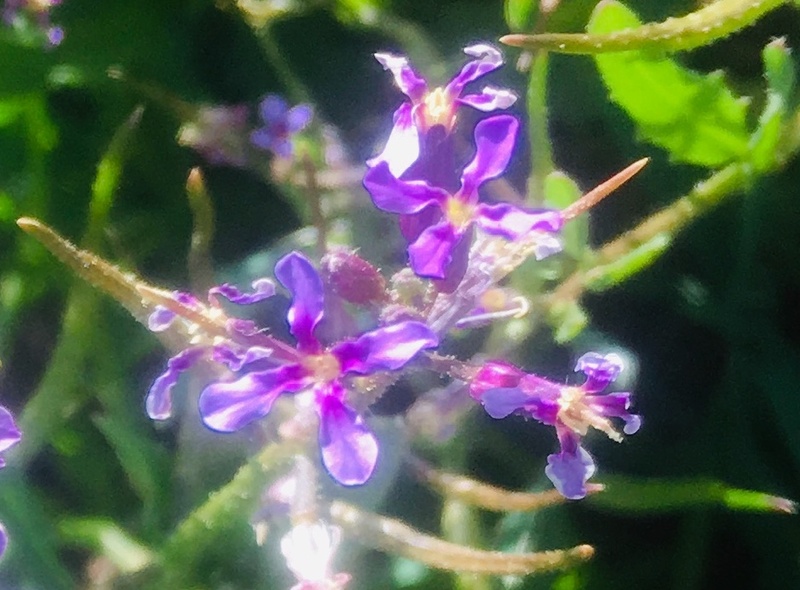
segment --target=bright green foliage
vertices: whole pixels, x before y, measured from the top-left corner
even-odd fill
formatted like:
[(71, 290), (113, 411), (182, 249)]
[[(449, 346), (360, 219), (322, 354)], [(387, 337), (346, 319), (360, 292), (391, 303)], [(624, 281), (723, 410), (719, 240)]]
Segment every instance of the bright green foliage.
[(538, 0), (505, 0), (505, 18), (508, 25), (512, 31), (528, 31), (534, 22), (538, 5)]
[(768, 170), (775, 163), (775, 153), (779, 143), (784, 123), (788, 113), (795, 85), (796, 77), (790, 50), (786, 45), (784, 39), (777, 39), (766, 46), (762, 53), (765, 70), (765, 77), (768, 85), (765, 105), (759, 120), (757, 129), (753, 134), (750, 141), (750, 160), (754, 168), (758, 171)]
[[(612, 98), (634, 121), (642, 139), (666, 149), (675, 161), (714, 167), (742, 157), (747, 150), (748, 132), (746, 125), (746, 113), (747, 101), (736, 97), (727, 86), (721, 73), (700, 75), (663, 56), (643, 51), (627, 51), (619, 53), (595, 55), (596, 64)], [(599, 4), (587, 28), (590, 33), (606, 33), (620, 29), (637, 26), (640, 22), (634, 13), (618, 2), (609, 1)]]

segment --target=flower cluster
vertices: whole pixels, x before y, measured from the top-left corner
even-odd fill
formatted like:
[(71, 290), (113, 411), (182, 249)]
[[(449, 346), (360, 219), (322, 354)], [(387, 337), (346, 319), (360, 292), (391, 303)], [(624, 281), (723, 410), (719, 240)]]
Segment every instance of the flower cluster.
[[(562, 449), (548, 457), (546, 473), (561, 495), (574, 500), (584, 496), (596, 464), (581, 442), (591, 426), (617, 441), (623, 438), (610, 419), (622, 419), (624, 433), (633, 434), (640, 426), (640, 417), (629, 412), (630, 393), (600, 394), (623, 369), (619, 357), (586, 353), (575, 367), (587, 376), (580, 386), (560, 385), (499, 360), (476, 367), (467, 362), (432, 354), (452, 329), (465, 329), (528, 313), (528, 300), (500, 281), (528, 256), (543, 258), (560, 250), (559, 231), (572, 214), (488, 199), (485, 185), (503, 174), (514, 154), (520, 125), (512, 113), (489, 114), (467, 131), (474, 147), (470, 155), (459, 162), (463, 149), (456, 149), (462, 104), (486, 113), (510, 107), (516, 98), (512, 92), (490, 86), (469, 94), (468, 85), (503, 65), (497, 49), (483, 43), (464, 49), (472, 59), (443, 87), (432, 89), (412, 68), (405, 57), (388, 54), (375, 55), (408, 98), (395, 112), (393, 129), (384, 150), (369, 162), (362, 183), (378, 210), (398, 215), (400, 232), (407, 243), (408, 265), (388, 280), (357, 253), (342, 247), (329, 247), (318, 267), (302, 252), (292, 251), (274, 265), (275, 282), (265, 277), (254, 282), (249, 293), (224, 283), (209, 290), (206, 303), (187, 293), (162, 294), (148, 324), (153, 331), (164, 331), (181, 322), (191, 344), (169, 360), (166, 370), (152, 384), (145, 403), (150, 417), (161, 420), (172, 416), (172, 392), (181, 374), (201, 361), (210, 361), (218, 372), (199, 394), (199, 414), (208, 429), (225, 433), (239, 431), (272, 414), (282, 417), (276, 435), (306, 441), (315, 436), (322, 464), (334, 481), (346, 486), (364, 485), (373, 474), (379, 457), (379, 440), (368, 424), (367, 408), (412, 364), (439, 372), (451, 380), (441, 397), (449, 407), (475, 406), (469, 394), (495, 419), (518, 413), (554, 427)], [(330, 573), (329, 564), (338, 543), (339, 530), (321, 521), (309, 521), (316, 492), (315, 461), (304, 455), (303, 493), (297, 492), (290, 511), (295, 525), (280, 543), (288, 565), (298, 580), (293, 590), (331, 590), (345, 587), (350, 576)], [(291, 108), (277, 96), (268, 96), (259, 108), (264, 125), (250, 134), (250, 142), (282, 159), (292, 156), (292, 136), (308, 124), (312, 110), (304, 104)], [(253, 321), (228, 315), (227, 309), (256, 304), (277, 294), (279, 285), (290, 301), (285, 319), (291, 342), (278, 338)], [(231, 150), (219, 151), (219, 140), (202, 144), (209, 155), (230, 159)], [(241, 128), (244, 116), (240, 113), (231, 119)], [(288, 411), (272, 412), (279, 400)], [(452, 403), (455, 395), (465, 403)]]
[[(0, 405), (0, 454), (8, 450), (19, 442), (21, 438), (21, 434), (17, 426), (11, 413), (4, 407)], [(7, 544), (7, 538), (5, 530), (1, 522), (0, 525), (0, 556), (5, 551)], [(0, 468), (5, 467), (5, 459), (0, 455)]]

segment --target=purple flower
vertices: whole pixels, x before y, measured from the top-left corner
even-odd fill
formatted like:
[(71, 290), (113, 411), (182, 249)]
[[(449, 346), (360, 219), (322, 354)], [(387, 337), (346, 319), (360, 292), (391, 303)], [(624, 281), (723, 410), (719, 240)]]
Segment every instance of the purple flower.
[[(201, 343), (186, 349), (169, 359), (167, 369), (152, 384), (146, 398), (146, 411), (153, 420), (165, 420), (172, 416), (172, 391), (182, 374), (200, 361), (210, 355), (212, 359), (225, 364), (234, 370), (239, 370), (242, 366), (271, 356), (272, 350), (263, 342), (261, 347), (248, 342), (238, 346), (235, 341), (246, 335), (249, 324), (243, 320), (227, 321), (228, 331), (232, 341), (226, 345), (215, 343)], [(223, 297), (235, 304), (244, 305), (253, 304), (272, 296), (275, 291), (275, 284), (270, 279), (260, 279), (253, 282), (253, 293), (244, 293), (232, 285), (224, 284), (211, 288), (208, 293), (209, 307), (207, 308), (195, 297), (189, 293), (175, 292), (173, 296), (176, 303), (187, 311), (192, 311), (202, 316), (207, 310), (216, 315), (221, 313), (219, 297)], [(179, 317), (177, 313), (162, 306), (158, 306), (148, 319), (148, 326), (151, 331), (160, 332), (168, 329)], [(237, 349), (243, 349), (245, 353), (237, 354)]]
[(375, 57), (385, 69), (391, 71), (397, 85), (411, 101), (402, 104), (394, 113), (392, 132), (382, 153), (368, 162), (368, 166), (373, 166), (386, 161), (392, 174), (399, 177), (416, 161), (420, 153), (420, 137), (436, 126), (441, 126), (446, 134), (450, 133), (456, 121), (458, 105), (464, 104), (485, 112), (507, 108), (515, 102), (516, 96), (508, 90), (487, 86), (480, 93), (462, 95), (466, 85), (500, 67), (503, 63), (502, 54), (494, 47), (487, 44), (478, 44), (464, 48), (464, 53), (475, 58), (464, 66), (460, 72), (443, 87), (429, 89), (427, 82), (416, 73), (409, 63), (407, 57), (378, 52)]
[(582, 356), (577, 362), (575, 370), (583, 372), (587, 379), (581, 386), (561, 385), (531, 374), (527, 374), (512, 365), (502, 362), (491, 362), (484, 365), (471, 383), (471, 394), (480, 400), (488, 414), (499, 419), (516, 412), (529, 416), (545, 424), (555, 426), (561, 449), (559, 453), (549, 455), (545, 473), (562, 495), (570, 499), (578, 499), (586, 496), (586, 483), (596, 470), (593, 459), (581, 445), (581, 437), (586, 435), (590, 427), (600, 430), (613, 440), (621, 443), (622, 435), (611, 422), (611, 418), (620, 418), (624, 423), (623, 432), (631, 436), (641, 427), (641, 417), (629, 412), (632, 394), (620, 392), (599, 395), (618, 375), (623, 367), (621, 359), (615, 354), (602, 355), (591, 352)]
[(248, 370), (231, 382), (215, 382), (205, 388), (200, 397), (200, 411), (205, 423), (214, 430), (225, 432), (235, 431), (268, 414), (275, 400), (282, 394), (310, 391), (319, 421), (319, 443), (325, 467), (334, 478), (344, 485), (359, 485), (368, 480), (376, 465), (378, 449), (377, 442), (359, 414), (346, 403), (347, 375), (363, 375), (400, 369), (423, 349), (437, 346), (438, 340), (434, 333), (422, 323), (411, 321), (397, 323), (368, 332), (353, 340), (346, 340), (327, 348), (317, 339), (316, 331), (324, 315), (323, 283), (317, 271), (303, 254), (293, 252), (281, 259), (275, 267), (275, 277), (293, 296), (287, 317), (290, 330), (296, 341), (296, 359), (261, 370)]
[(410, 243), (408, 251), (411, 267), (419, 276), (450, 280), (458, 269), (463, 275), (473, 223), (487, 233), (513, 240), (533, 231), (558, 232), (564, 222), (559, 212), (548, 210), (527, 210), (506, 203), (492, 204), (479, 203), (479, 188), (485, 182), (501, 175), (509, 162), (515, 143), (518, 127), (517, 119), (508, 115), (499, 115), (482, 120), (475, 128), (476, 153), (461, 175), (460, 188), (454, 193), (420, 180), (400, 180), (392, 172), (388, 163), (382, 162), (370, 169), (365, 176), (364, 185), (370, 194), (375, 205), (381, 210), (402, 215), (401, 226)]
[[(11, 413), (4, 407), (0, 405), (0, 453), (4, 452), (18, 443), (21, 438), (21, 433), (18, 428)], [(0, 556), (5, 551), (7, 544), (7, 537), (5, 529), (0, 522)], [(0, 454), (0, 468), (5, 467), (5, 460)]]
[(270, 151), (277, 156), (283, 158), (291, 158), (293, 151), (292, 136), (305, 128), (309, 123), (313, 115), (313, 109), (308, 105), (302, 104), (289, 108), (285, 100), (276, 95), (267, 95), (260, 104), (259, 111), (264, 126), (252, 132), (250, 137), (253, 144), (262, 149)]

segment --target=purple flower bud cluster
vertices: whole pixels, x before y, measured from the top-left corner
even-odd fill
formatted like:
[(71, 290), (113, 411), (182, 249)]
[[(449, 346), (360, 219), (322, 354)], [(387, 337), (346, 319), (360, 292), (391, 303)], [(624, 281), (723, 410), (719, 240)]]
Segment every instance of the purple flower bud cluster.
[[(472, 139), (471, 153), (458, 162), (464, 149), (456, 149), (463, 105), (486, 114), (512, 106), (516, 98), (511, 91), (488, 86), (473, 94), (467, 86), (503, 65), (498, 49), (481, 43), (463, 50), (471, 59), (445, 86), (432, 89), (402, 55), (375, 55), (408, 99), (394, 112), (394, 125), (383, 152), (368, 162), (363, 184), (377, 209), (399, 216), (399, 228), (406, 245), (408, 265), (389, 278), (355, 252), (342, 247), (330, 247), (317, 266), (307, 255), (294, 250), (281, 258), (273, 269), (276, 282), (266, 278), (254, 282), (249, 293), (224, 283), (209, 290), (206, 303), (188, 293), (175, 293), (151, 314), (149, 326), (154, 332), (170, 329), (177, 321), (185, 324), (192, 343), (168, 361), (167, 370), (152, 383), (145, 405), (152, 419), (168, 419), (173, 412), (172, 392), (181, 374), (199, 362), (209, 360), (218, 372), (199, 394), (199, 413), (206, 426), (217, 432), (236, 432), (270, 415), (287, 416), (287, 411), (272, 412), (278, 403), (293, 410), (279, 433), (315, 432), (322, 464), (335, 481), (346, 486), (365, 484), (379, 462), (379, 441), (369, 424), (368, 407), (398, 379), (398, 373), (413, 366), (439, 372), (452, 380), (451, 391), (471, 403), (470, 393), (494, 419), (519, 413), (554, 427), (562, 450), (549, 456), (546, 474), (565, 498), (583, 498), (596, 465), (581, 443), (590, 426), (617, 440), (623, 438), (611, 419), (624, 421), (623, 433), (632, 435), (640, 426), (639, 416), (629, 413), (630, 393), (600, 394), (623, 370), (619, 357), (589, 353), (580, 358), (576, 368), (588, 378), (581, 386), (559, 385), (500, 360), (477, 366), (433, 354), (453, 329), (463, 330), (527, 313), (530, 307), (524, 297), (500, 282), (527, 257), (543, 258), (560, 250), (559, 233), (567, 219), (563, 212), (485, 200), (484, 184), (503, 175), (515, 151), (520, 122), (511, 114), (488, 114), (464, 134)], [(251, 142), (283, 159), (292, 155), (292, 136), (309, 124), (312, 112), (306, 104), (290, 108), (282, 99), (269, 95), (260, 106), (263, 126), (250, 134)], [(227, 315), (229, 309), (258, 303), (281, 292), (290, 300), (285, 319), (291, 341), (282, 340), (250, 320)], [(330, 540), (325, 528), (301, 525), (285, 542), (285, 552), (317, 536)], [(326, 551), (321, 552), (319, 572), (296, 572), (300, 588), (315, 588), (328, 577)]]

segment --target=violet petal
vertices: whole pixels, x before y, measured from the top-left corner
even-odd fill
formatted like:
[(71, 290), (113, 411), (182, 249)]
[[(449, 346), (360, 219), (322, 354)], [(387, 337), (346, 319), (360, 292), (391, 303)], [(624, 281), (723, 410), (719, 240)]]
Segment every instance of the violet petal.
[(568, 499), (580, 499), (586, 496), (586, 483), (596, 471), (596, 467), (590, 454), (579, 445), (571, 452), (565, 451), (547, 456), (548, 464), (544, 472), (559, 492)]
[(486, 112), (508, 108), (516, 102), (517, 98), (516, 94), (506, 89), (487, 86), (480, 93), (461, 96), (457, 101), (481, 111)]
[(213, 383), (205, 388), (200, 396), (199, 403), (200, 413), (205, 424), (211, 429), (223, 432), (233, 432), (266, 415), (270, 410), (275, 400), (284, 392), (302, 389), (306, 381), (306, 372), (301, 366), (293, 364), (262, 372), (251, 372), (234, 381)]
[(530, 396), (516, 387), (510, 388), (501, 388), (489, 389), (483, 392), (480, 400), (488, 414), (495, 419), (502, 419), (523, 408), (530, 400)]
[(581, 371), (587, 376), (587, 380), (583, 387), (587, 392), (592, 393), (601, 391), (617, 377), (624, 367), (621, 357), (613, 353), (605, 355), (593, 352), (588, 352), (580, 357), (576, 363), (575, 371)]
[(298, 104), (289, 110), (286, 116), (287, 131), (290, 133), (296, 133), (304, 129), (311, 121), (313, 117), (313, 109), (310, 105), (304, 104)]
[(324, 465), (333, 478), (343, 485), (349, 486), (360, 485), (366, 482), (372, 474), (376, 465), (378, 453), (378, 444), (375, 437), (365, 424), (363, 420), (354, 410), (343, 403), (337, 395), (323, 395), (318, 398), (318, 410), (320, 419), (319, 430), (319, 443)]
[(444, 222), (425, 229), (420, 235), (415, 242), (408, 247), (408, 251), (411, 267), (418, 276), (442, 279), (445, 278), (445, 272), (448, 265), (451, 261), (451, 255), (452, 251), (462, 236), (456, 232), (453, 226), (448, 222)]
[(256, 280), (252, 283), (253, 293), (243, 293), (236, 287), (227, 283), (222, 284), (214, 287), (209, 290), (208, 295), (210, 301), (217, 295), (221, 296), (236, 304), (243, 305), (248, 305), (256, 303), (273, 296), (275, 292), (275, 285), (273, 281), (266, 278)]
[(171, 417), (172, 411), (172, 399), (171, 394), (172, 390), (177, 383), (181, 374), (192, 367), (197, 361), (201, 359), (206, 350), (206, 347), (192, 347), (182, 351), (168, 360), (167, 369), (152, 383), (146, 398), (146, 410), (149, 417), (155, 420), (165, 420)]
[(406, 56), (399, 56), (386, 53), (374, 53), (376, 59), (384, 68), (392, 73), (396, 84), (401, 91), (405, 94), (415, 103), (421, 100), (427, 91), (427, 84), (423, 78), (418, 75), (410, 65)]
[(288, 110), (288, 105), (284, 99), (277, 95), (267, 95), (261, 102), (259, 105), (259, 113), (262, 119), (266, 123), (270, 123), (280, 121), (285, 117)]
[(479, 225), (486, 233), (503, 237), (510, 240), (515, 240), (534, 230), (539, 231), (558, 231), (562, 225), (562, 217), (558, 211), (544, 209), (536, 210), (526, 210), (507, 203), (500, 203), (492, 205), (482, 203), (478, 207), (476, 213), (476, 220)]
[(362, 183), (370, 195), (376, 207), (389, 213), (406, 214), (412, 214), (417, 213), (432, 203), (443, 203), (450, 195), (442, 189), (430, 186), (425, 181), (404, 181), (398, 179), (391, 173), (388, 162), (381, 162), (368, 170)]
[(624, 433), (629, 435), (634, 434), (638, 431), (641, 425), (641, 417), (628, 411), (631, 404), (631, 394), (627, 392), (617, 392), (604, 395), (590, 397), (591, 405), (603, 416), (620, 418), (625, 422)]
[(13, 415), (4, 407), (0, 405), (0, 453), (4, 452), (18, 443), (21, 438), (21, 434), (15, 422)]
[(155, 307), (154, 311), (148, 316), (148, 329), (153, 332), (160, 332), (168, 329), (177, 316), (174, 312), (160, 305)]
[(481, 368), (470, 383), (470, 394), (474, 399), (479, 400), (486, 391), (491, 389), (506, 388), (515, 388), (524, 374), (522, 370), (510, 363), (503, 361), (490, 361), (482, 364)]
[(247, 365), (270, 357), (273, 353), (273, 349), (259, 346), (254, 346), (247, 349), (242, 353), (226, 345), (218, 345), (213, 348), (212, 358), (215, 362), (226, 365), (230, 370), (235, 372), (240, 370)]
[(476, 146), (476, 152), (474, 158), (464, 169), (461, 180), (462, 184), (461, 192), (466, 200), (477, 200), (477, 190), (481, 184), (502, 174), (508, 164), (514, 148), (519, 124), (515, 118), (509, 115), (498, 115), (481, 120), (475, 127), (474, 135)]
[(2, 523), (0, 523), (0, 556), (2, 556), (5, 551), (7, 547), (7, 535), (6, 530)]
[(411, 360), (422, 349), (432, 348), (438, 345), (438, 337), (429, 327), (419, 321), (405, 321), (365, 333), (355, 341), (336, 346), (331, 351), (339, 360), (343, 372), (352, 372), (362, 374), (368, 374), (379, 371), (399, 369)]
[(294, 251), (283, 257), (275, 266), (275, 276), (292, 295), (292, 303), (287, 314), (287, 320), (292, 334), (297, 340), (299, 349), (308, 353), (317, 353), (320, 349), (320, 345), (314, 333), (316, 327), (323, 317), (324, 307), (324, 290), (322, 281), (317, 271), (308, 259), (299, 252)]
[(382, 162), (386, 162), (393, 176), (399, 177), (419, 158), (420, 148), (420, 140), (418, 130), (412, 119), (412, 105), (406, 101), (394, 113), (392, 130), (383, 151), (377, 156), (367, 161), (368, 167), (373, 167)]
[(446, 88), (447, 93), (451, 96), (456, 97), (460, 96), (465, 86), (469, 83), (500, 67), (503, 63), (502, 55), (499, 50), (488, 44), (477, 44), (464, 48), (464, 53), (473, 57), (477, 58), (467, 63), (462, 69), (448, 84)]

